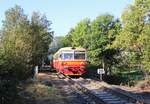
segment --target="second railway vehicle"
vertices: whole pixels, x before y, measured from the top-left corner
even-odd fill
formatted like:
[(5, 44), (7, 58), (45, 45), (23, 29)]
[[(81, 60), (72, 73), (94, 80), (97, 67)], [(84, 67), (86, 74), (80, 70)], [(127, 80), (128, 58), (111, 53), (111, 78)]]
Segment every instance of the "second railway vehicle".
[(77, 48), (79, 47), (74, 48), (70, 47), (65, 47), (60, 49), (54, 54), (53, 59), (53, 66), (57, 71), (66, 75), (81, 75), (85, 73), (86, 73), (85, 67), (87, 66), (87, 54), (86, 49), (82, 48)]

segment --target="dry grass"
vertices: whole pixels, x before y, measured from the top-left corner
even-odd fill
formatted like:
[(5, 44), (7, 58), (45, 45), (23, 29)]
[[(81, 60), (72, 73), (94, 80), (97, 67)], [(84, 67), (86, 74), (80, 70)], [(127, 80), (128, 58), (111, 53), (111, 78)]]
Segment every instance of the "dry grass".
[(38, 82), (33, 82), (35, 83), (30, 83), (30, 84), (26, 86), (26, 88), (22, 94), (22, 95), (24, 98), (29, 100), (29, 101), (33, 99), (36, 101), (32, 104), (36, 103), (37, 104), (65, 104), (63, 100), (64, 100), (59, 91), (57, 90), (59, 89), (57, 89), (52, 86), (47, 86)]
[(88, 83), (90, 84), (86, 84), (86, 88), (87, 87), (90, 89), (103, 89), (103, 86), (100, 84), (93, 82)]
[(144, 81), (139, 81), (135, 87), (139, 88), (143, 90), (145, 90), (150, 89), (150, 80), (142, 80)]
[(35, 84), (30, 84), (26, 89), (26, 91), (31, 93), (35, 95), (37, 99), (38, 98), (48, 97), (52, 97), (57, 98), (55, 97), (60, 97), (59, 94), (59, 93), (56, 88), (55, 88), (51, 86), (47, 86), (40, 83), (33, 83)]

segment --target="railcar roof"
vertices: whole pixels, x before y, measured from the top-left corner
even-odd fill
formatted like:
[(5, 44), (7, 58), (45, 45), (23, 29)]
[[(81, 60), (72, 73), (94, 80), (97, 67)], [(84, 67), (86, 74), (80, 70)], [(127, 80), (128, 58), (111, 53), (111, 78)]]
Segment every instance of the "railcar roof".
[(76, 47), (75, 48), (71, 47), (65, 47), (58, 50), (60, 51), (64, 51), (67, 50), (65, 51), (70, 50), (74, 50), (72, 49), (77, 50), (85, 51), (85, 49), (84, 48)]
[(86, 49), (78, 47), (73, 47), (75, 48), (71, 47), (66, 47), (59, 49), (54, 55), (55, 58), (55, 55), (63, 51), (76, 50), (74, 51), (78, 50), (82, 51), (86, 51)]

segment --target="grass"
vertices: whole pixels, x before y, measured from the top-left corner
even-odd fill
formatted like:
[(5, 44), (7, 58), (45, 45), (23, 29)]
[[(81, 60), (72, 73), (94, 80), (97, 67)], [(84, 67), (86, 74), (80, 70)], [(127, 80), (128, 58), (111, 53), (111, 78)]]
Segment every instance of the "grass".
[(39, 98), (46, 97), (50, 97), (48, 96), (54, 97), (52, 98), (58, 97), (57, 94), (57, 89), (51, 86), (47, 86), (43, 84), (39, 83), (32, 83), (34, 84), (29, 84), (31, 85), (27, 86), (26, 91), (33, 94), (33, 96), (34, 94), (37, 99)]
[(48, 86), (40, 83), (38, 82), (34, 82), (32, 83), (31, 83), (26, 86), (24, 91), (23, 91), (21, 96), (26, 99), (26, 97), (28, 101), (26, 102), (30, 101), (34, 101), (33, 100), (35, 101), (32, 103), (39, 102), (36, 104), (43, 104), (41, 103), (46, 104), (64, 104), (63, 102), (63, 98), (58, 90), (57, 88), (56, 90), (56, 88), (52, 86)]

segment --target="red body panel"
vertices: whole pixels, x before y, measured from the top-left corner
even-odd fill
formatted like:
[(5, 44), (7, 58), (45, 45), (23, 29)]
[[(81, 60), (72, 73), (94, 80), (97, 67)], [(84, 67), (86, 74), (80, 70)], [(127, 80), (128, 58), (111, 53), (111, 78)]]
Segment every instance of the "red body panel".
[(85, 68), (87, 64), (88, 63), (84, 60), (69, 60), (71, 61), (67, 60), (68, 61), (62, 60), (53, 60), (53, 66), (57, 71), (62, 73), (66, 75), (81, 75), (85, 73), (86, 73)]

